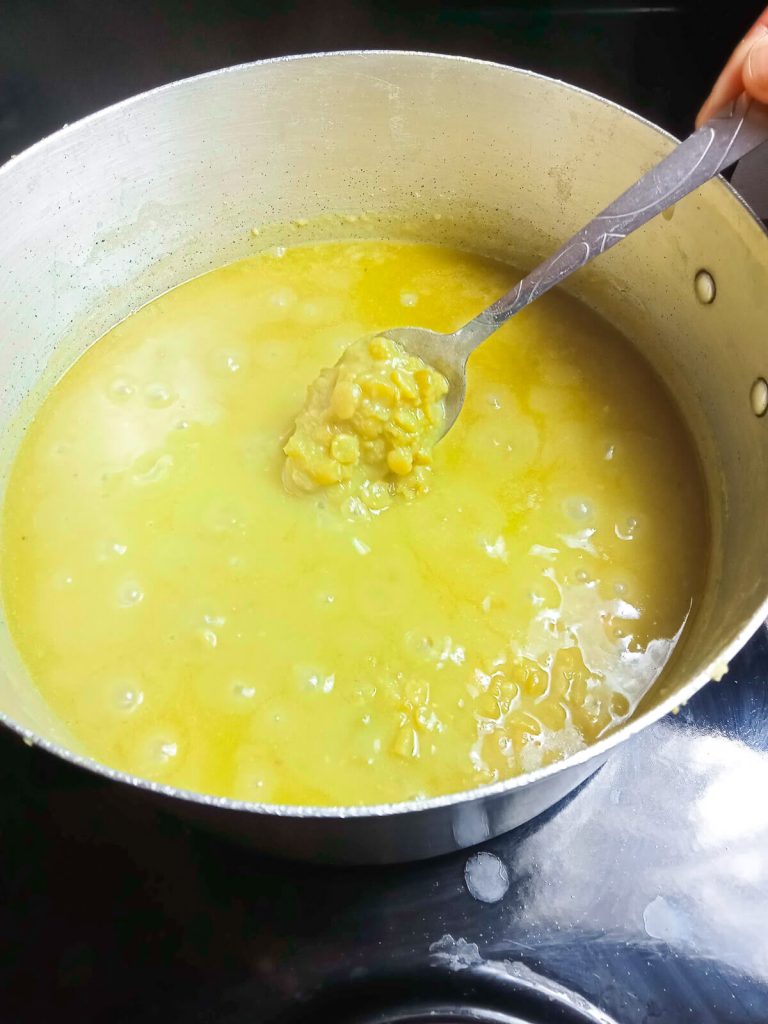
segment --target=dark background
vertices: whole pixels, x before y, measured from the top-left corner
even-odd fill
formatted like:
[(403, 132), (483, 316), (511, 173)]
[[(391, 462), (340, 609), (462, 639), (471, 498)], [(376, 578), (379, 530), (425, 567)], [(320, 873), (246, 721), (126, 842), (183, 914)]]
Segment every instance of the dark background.
[[(285, 1007), (344, 965), (389, 961), (452, 928), (461, 929), (467, 910), (462, 856), (406, 869), (342, 872), (274, 864), (188, 828), (145, 803), (132, 803), (123, 791), (24, 746), (7, 732), (0, 738), (0, 1024), (98, 1024), (254, 1023), (281, 1018)], [(473, 3), (364, 0), (271, 3), (241, 0), (102, 1), (0, 0), (0, 159), (4, 159), (64, 124), (145, 89), (221, 66), (284, 54), (348, 48), (401, 48), (470, 55), (530, 68), (606, 95), (682, 135), (734, 44), (759, 12), (760, 4), (731, 2), (708, 16), (705, 2), (674, 4), (632, 3)], [(668, 960), (658, 951), (635, 967), (647, 990), (642, 1000), (625, 976), (627, 961), (599, 960), (614, 989), (605, 1002), (637, 1018), (677, 1021), (666, 974)], [(715, 989), (702, 994), (697, 1020), (765, 1020), (750, 989), (735, 1016), (720, 1016)], [(713, 974), (694, 965), (681, 1006), (690, 1009), (692, 996)], [(596, 960), (569, 979), (574, 987), (588, 993)], [(475, 933), (484, 927), (479, 909), (474, 918)], [(768, 658), (763, 636), (759, 665)], [(727, 984), (722, 999), (732, 1006)], [(749, 671), (758, 680), (757, 660)]]

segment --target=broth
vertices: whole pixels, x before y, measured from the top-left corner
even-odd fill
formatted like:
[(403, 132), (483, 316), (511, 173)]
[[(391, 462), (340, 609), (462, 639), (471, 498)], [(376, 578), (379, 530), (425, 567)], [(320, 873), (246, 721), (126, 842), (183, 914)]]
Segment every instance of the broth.
[(466, 406), (453, 429), (434, 449), (428, 491), (368, 516), (343, 515), (325, 492), (288, 493), (282, 483), (285, 445), (311, 382), (357, 339), (400, 324), (452, 331), (513, 285), (520, 275), (506, 265), (446, 247), (391, 241), (359, 241), (270, 250), (188, 282), (142, 308), (90, 347), (45, 397), (14, 461), (1, 520), (2, 592), (10, 631), (34, 683), (88, 753), (110, 766), (177, 786), (249, 800), (310, 805), (374, 804), (458, 791), (535, 768), (581, 749), (626, 719), (663, 667), (701, 591), (709, 543), (704, 484), (693, 443), (669, 395), (644, 360), (616, 330), (563, 293), (549, 293), (517, 316), (471, 356)]

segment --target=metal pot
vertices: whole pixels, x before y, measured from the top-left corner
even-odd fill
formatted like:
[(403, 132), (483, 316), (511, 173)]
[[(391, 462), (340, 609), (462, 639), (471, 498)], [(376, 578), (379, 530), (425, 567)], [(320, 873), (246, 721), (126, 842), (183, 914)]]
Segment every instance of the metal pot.
[[(354, 52), (265, 61), (182, 81), (126, 101), (60, 131), (7, 164), (0, 172), (0, 420), (3, 478), (27, 413), (24, 396), (60, 371), (116, 320), (171, 286), (259, 247), (252, 226), (313, 219), (328, 236), (365, 233), (364, 211), (374, 211), (420, 236), (458, 243), (528, 267), (614, 197), (674, 145), (662, 131), (605, 100), (543, 77), (480, 61), (412, 53)], [(538, 815), (589, 776), (616, 745), (679, 705), (725, 667), (768, 613), (768, 546), (764, 543), (768, 497), (768, 417), (761, 417), (755, 380), (768, 374), (765, 298), (768, 293), (768, 242), (761, 226), (724, 182), (716, 180), (678, 205), (671, 218), (657, 219), (571, 280), (571, 289), (629, 334), (673, 390), (699, 445), (708, 476), (715, 546), (704, 601), (659, 680), (631, 721), (599, 743), (559, 764), (470, 792), (399, 805), (361, 808), (307, 808), (244, 804), (156, 785), (101, 766), (77, 750), (34, 691), (0, 621), (0, 707), (4, 724), (53, 753), (121, 784), (154, 794), (171, 807), (276, 854), (334, 862), (386, 862), (427, 857), (478, 843)]]

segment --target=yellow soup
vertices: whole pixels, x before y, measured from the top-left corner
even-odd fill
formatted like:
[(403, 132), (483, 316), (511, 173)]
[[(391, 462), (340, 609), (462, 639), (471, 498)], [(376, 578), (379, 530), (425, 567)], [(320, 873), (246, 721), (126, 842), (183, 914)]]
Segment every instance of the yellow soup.
[(90, 348), (49, 393), (21, 444), (8, 485), (2, 522), (2, 588), (10, 630), (34, 683), (86, 752), (110, 765), (163, 782), (237, 798), (300, 804), (372, 804), (460, 790), (547, 764), (594, 741), (628, 716), (666, 660), (700, 591), (708, 546), (704, 491), (695, 453), (674, 405), (650, 369), (618, 333), (582, 306), (560, 294), (546, 296), (514, 319), (471, 357), (466, 405), (454, 428), (433, 450), (428, 490), (381, 510), (338, 506), (324, 488), (285, 489), (284, 452), (311, 384), (357, 339), (406, 323), (451, 331), (512, 285), (518, 275), (507, 266), (444, 247), (366, 240), (303, 246), (264, 253), (193, 280), (142, 308)]

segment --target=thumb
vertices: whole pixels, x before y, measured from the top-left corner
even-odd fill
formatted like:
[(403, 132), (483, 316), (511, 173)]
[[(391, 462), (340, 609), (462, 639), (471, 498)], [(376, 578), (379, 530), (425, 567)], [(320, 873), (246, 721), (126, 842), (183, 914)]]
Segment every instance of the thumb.
[(755, 99), (762, 102), (768, 102), (768, 33), (764, 32), (756, 41), (750, 49), (743, 68), (743, 79), (744, 89)]
[[(696, 126), (699, 127), (728, 103), (734, 100), (744, 88), (751, 94), (751, 81), (747, 84), (746, 65), (747, 57), (754, 46), (768, 35), (768, 8), (766, 8), (736, 47), (716, 82), (708, 98), (703, 105), (696, 118)], [(757, 53), (755, 59), (755, 69), (758, 69)], [(755, 98), (762, 98), (756, 92)]]

